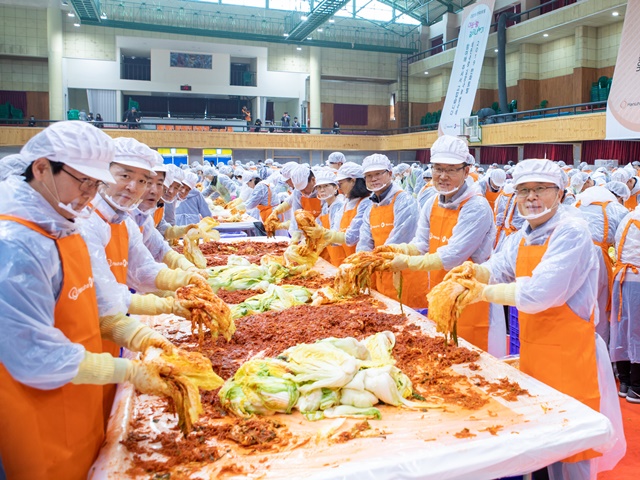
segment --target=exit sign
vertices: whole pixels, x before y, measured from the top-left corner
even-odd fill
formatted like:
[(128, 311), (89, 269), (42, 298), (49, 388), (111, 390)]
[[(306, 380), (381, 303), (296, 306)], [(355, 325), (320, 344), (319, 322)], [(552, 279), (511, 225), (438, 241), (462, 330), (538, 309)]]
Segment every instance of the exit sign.
[(189, 85), (181, 85), (180, 88), (181, 91), (191, 91), (192, 89), (193, 88)]

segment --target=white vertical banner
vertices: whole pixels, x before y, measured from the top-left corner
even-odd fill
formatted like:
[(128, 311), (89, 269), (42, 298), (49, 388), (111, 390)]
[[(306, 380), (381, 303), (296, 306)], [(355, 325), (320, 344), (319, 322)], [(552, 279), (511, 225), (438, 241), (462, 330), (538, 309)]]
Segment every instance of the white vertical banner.
[(640, 43), (640, 30), (638, 26), (640, 22), (640, 1), (632, 0), (627, 3), (625, 16), (617, 58), (607, 103), (606, 116), (606, 139), (636, 139), (640, 138), (640, 71), (640, 58), (637, 47)]
[(480, 0), (470, 6), (465, 8), (449, 84), (439, 125), (439, 134), (458, 135), (460, 130), (460, 118), (469, 116), (473, 106), (479, 81), (494, 9), (495, 0)]

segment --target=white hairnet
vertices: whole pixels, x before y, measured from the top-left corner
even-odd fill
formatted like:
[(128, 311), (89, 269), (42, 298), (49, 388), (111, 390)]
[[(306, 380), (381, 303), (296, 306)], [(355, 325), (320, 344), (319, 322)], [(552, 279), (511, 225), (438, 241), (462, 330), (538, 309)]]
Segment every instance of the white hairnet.
[(631, 193), (628, 187), (625, 183), (618, 181), (611, 181), (605, 184), (605, 189), (606, 188), (618, 197), (622, 198), (622, 200), (626, 202), (630, 197)]
[(186, 172), (182, 183), (188, 186), (192, 189), (194, 189), (195, 188), (198, 181), (198, 177), (195, 173), (191, 172)]
[(184, 177), (186, 173), (186, 171), (176, 166), (174, 170), (174, 182), (177, 182), (183, 184), (184, 182)]
[(339, 169), (336, 177), (336, 181), (340, 181), (346, 179), (351, 178), (355, 179), (360, 178), (364, 178), (364, 174), (363, 167), (353, 162), (345, 162)]
[(398, 173), (402, 173), (406, 172), (410, 168), (408, 164), (404, 163), (400, 163), (397, 167), (398, 171)]
[(219, 171), (220, 173), (228, 176), (233, 174), (233, 168), (227, 165), (224, 165), (219, 167)]
[(327, 168), (323, 168), (314, 173), (316, 182), (316, 186), (320, 185), (324, 185), (331, 184), (337, 185), (337, 179), (335, 170)]
[(400, 173), (398, 166), (394, 166), (392, 169), (392, 172), (394, 176), (397, 175), (401, 174)]
[(619, 169), (612, 173), (611, 176), (611, 180), (614, 181), (625, 183), (629, 181), (633, 176), (633, 174), (628, 170), (624, 168), (619, 168)]
[(19, 154), (11, 154), (0, 159), (0, 181), (4, 181), (11, 176), (18, 176), (22, 175), (30, 164)]
[(216, 174), (216, 169), (212, 167), (207, 167), (203, 170), (203, 174), (206, 176), (215, 176)]
[(556, 185), (563, 190), (566, 186), (566, 175), (564, 175), (562, 170), (554, 161), (543, 159), (530, 159), (519, 162), (514, 168), (512, 173), (514, 186), (529, 182), (536, 182), (551, 183)]
[(119, 164), (142, 169), (152, 173), (156, 164), (156, 152), (146, 145), (133, 138), (127, 137), (117, 137), (114, 141), (116, 147), (113, 162)]
[(557, 162), (559, 167), (566, 167), (566, 163), (565, 162), (561, 160), (562, 161), (559, 161)]
[(582, 172), (583, 171), (591, 169), (590, 168), (590, 166), (589, 165), (585, 165), (581, 167)]
[(164, 163), (164, 157), (157, 151), (153, 150), (155, 153), (156, 160), (156, 164), (154, 167), (154, 172), (164, 172), (165, 174), (164, 178), (163, 185), (168, 188), (170, 187), (174, 180), (174, 173), (171, 167), (174, 165), (170, 164)]
[(273, 165), (273, 159), (269, 158), (267, 158), (264, 163), (266, 164), (264, 165)]
[(304, 165), (297, 165), (292, 169), (290, 177), (294, 185), (294, 188), (301, 191), (307, 187), (309, 175), (311, 171), (309, 167), (303, 164)]
[(72, 121), (61, 121), (53, 124), (34, 136), (22, 147), (20, 154), (29, 165), (39, 158), (46, 158), (51, 161), (63, 163), (89, 177), (108, 183), (116, 183), (109, 171), (109, 167), (114, 158), (115, 149), (114, 140), (101, 130), (86, 122)]
[(449, 135), (441, 135), (434, 143), (431, 148), (431, 163), (442, 164), (467, 164), (472, 165), (475, 163), (475, 159), (469, 154), (469, 150), (465, 141), (457, 137)]
[(432, 170), (429, 168), (427, 168), (423, 173), (423, 178), (432, 178)]
[(280, 173), (285, 178), (283, 179), (287, 180), (291, 179), (291, 173), (294, 167), (298, 166), (298, 163), (292, 161), (284, 164)]
[(570, 184), (573, 189), (577, 193), (581, 191), (584, 185), (589, 178), (589, 175), (585, 173), (579, 172), (572, 176)]
[(364, 158), (362, 163), (363, 169), (363, 173), (367, 174), (366, 173), (374, 171), (379, 171), (383, 170), (392, 171), (392, 165), (390, 161), (386, 155), (377, 153), (371, 155)]
[(169, 164), (168, 167), (168, 174), (167, 176), (171, 175), (172, 184), (173, 183), (181, 183), (181, 180), (183, 176), (182, 171), (181, 169), (173, 164)]
[(579, 201), (582, 206), (587, 206), (593, 203), (598, 202), (608, 203), (606, 202), (616, 201), (616, 199), (612, 192), (608, 188), (597, 186), (588, 189), (576, 196), (576, 200)]
[(490, 178), (492, 183), (496, 186), (500, 187), (505, 184), (506, 178), (506, 173), (504, 170), (498, 169), (494, 169), (490, 171), (489, 176)]
[(254, 178), (258, 176), (255, 172), (248, 170), (247, 171), (243, 171), (242, 176), (242, 183), (245, 184), (252, 180)]
[(343, 153), (339, 152), (333, 152), (328, 156), (327, 160), (327, 164), (331, 164), (344, 163), (346, 162), (346, 159)]

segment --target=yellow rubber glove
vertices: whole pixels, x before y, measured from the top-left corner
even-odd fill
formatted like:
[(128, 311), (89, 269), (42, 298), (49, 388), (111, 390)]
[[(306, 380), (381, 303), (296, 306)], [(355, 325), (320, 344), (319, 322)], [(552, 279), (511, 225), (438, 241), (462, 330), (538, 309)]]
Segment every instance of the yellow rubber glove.
[(132, 314), (143, 315), (175, 314), (187, 319), (191, 318), (190, 312), (177, 300), (173, 297), (160, 298), (152, 294), (143, 295), (133, 294), (131, 297), (128, 313)]
[(166, 372), (159, 370), (157, 366), (150, 366), (138, 360), (133, 360), (128, 363), (125, 375), (125, 381), (129, 381), (135, 386), (138, 391), (145, 394), (161, 396), (170, 396), (170, 385), (161, 377), (161, 373), (169, 374), (171, 367), (165, 366)]
[(160, 270), (155, 281), (157, 289), (174, 291), (181, 287), (192, 284), (197, 285), (204, 288), (208, 287), (207, 280), (198, 274), (181, 270), (173, 270), (168, 268)]
[(326, 234), (325, 233), (330, 231), (322, 226), (316, 225), (315, 226), (305, 227), (301, 228), (309, 238), (313, 239), (317, 239), (322, 237)]
[(132, 351), (139, 352), (144, 352), (148, 347), (152, 346), (157, 347), (169, 352), (173, 350), (174, 346), (171, 342), (158, 332), (133, 317), (122, 314), (100, 318), (100, 329), (102, 338), (109, 340)]
[(291, 234), (291, 238), (289, 242), (289, 245), (296, 245), (300, 243), (302, 236), (301, 232), (300, 231), (296, 231)]
[(198, 228), (198, 224), (191, 224), (184, 226), (171, 226), (166, 229), (164, 236), (165, 239), (170, 240), (178, 239), (184, 236), (187, 232), (189, 230), (193, 228)]
[(402, 254), (415, 256), (416, 255), (422, 255), (418, 248), (414, 244), (408, 243), (403, 243), (401, 244), (394, 244), (382, 245), (374, 248), (373, 253), (383, 253), (392, 252)]
[[(489, 269), (483, 266), (478, 264), (474, 264), (474, 278), (480, 282), (487, 284), (490, 279), (491, 273)], [(464, 271), (465, 267), (461, 265), (451, 269), (444, 278), (445, 281), (450, 279), (453, 276)]]
[(170, 268), (173, 269), (189, 270), (191, 268), (196, 268), (194, 264), (189, 261), (184, 255), (180, 254), (173, 250), (169, 250), (165, 255), (161, 261)]
[(327, 230), (324, 236), (324, 240), (332, 244), (344, 244), (346, 241), (345, 233), (343, 232), (335, 231), (331, 230)]
[(126, 373), (129, 360), (114, 357), (107, 353), (99, 353), (85, 352), (84, 358), (79, 365), (78, 372), (75, 377), (71, 380), (71, 383), (79, 385), (83, 384), (102, 385), (120, 383), (124, 381), (126, 377)]
[(382, 255), (392, 260), (391, 263), (391, 271), (395, 272), (407, 269), (412, 270), (419, 270), (426, 271), (439, 270), (443, 268), (442, 261), (437, 253), (422, 255), (409, 255), (401, 254), (387, 253)]
[(482, 292), (482, 300), (487, 302), (511, 306), (516, 306), (516, 283), (503, 284), (487, 285)]

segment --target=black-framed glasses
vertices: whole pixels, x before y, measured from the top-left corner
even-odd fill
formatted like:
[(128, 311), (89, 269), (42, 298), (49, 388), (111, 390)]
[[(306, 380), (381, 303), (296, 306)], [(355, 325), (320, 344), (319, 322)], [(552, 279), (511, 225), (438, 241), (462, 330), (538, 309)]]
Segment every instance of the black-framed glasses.
[(542, 186), (530, 189), (526, 188), (516, 190), (516, 196), (519, 198), (527, 198), (532, 192), (537, 197), (543, 194), (549, 189), (559, 189), (559, 187), (555, 186)]
[(93, 191), (103, 185), (104, 185), (104, 182), (87, 178), (82, 179), (75, 176), (75, 175), (63, 168), (61, 170), (65, 173), (73, 178), (79, 182), (79, 188), (81, 192), (85, 193), (89, 193)]
[(433, 175), (452, 175), (466, 168), (466, 166), (463, 166), (458, 168), (454, 168), (446, 169), (434, 166), (433, 166), (431, 170)]

